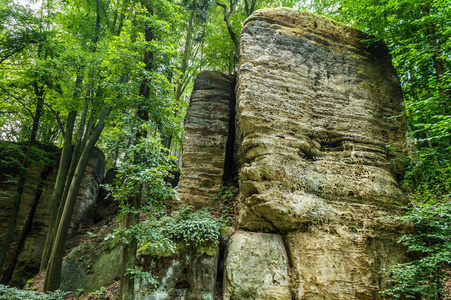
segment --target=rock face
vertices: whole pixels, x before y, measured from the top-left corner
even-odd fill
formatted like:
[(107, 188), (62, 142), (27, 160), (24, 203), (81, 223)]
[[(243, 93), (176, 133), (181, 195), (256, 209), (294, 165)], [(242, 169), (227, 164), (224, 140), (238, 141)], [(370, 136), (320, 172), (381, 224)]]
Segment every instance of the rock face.
[[(31, 165), (28, 178), (26, 183), (27, 187), (24, 192), (22, 199), (13, 242), (16, 246), (15, 249), (10, 249), (5, 266), (7, 267), (2, 271), (4, 281), (12, 286), (22, 287), (30, 277), (38, 272), (43, 249), (48, 229), (51, 197), (58, 169), (59, 156), (57, 155), (54, 162), (54, 166), (48, 169), (41, 165)], [(95, 202), (104, 174), (104, 160), (103, 155), (98, 149), (94, 149), (91, 154), (87, 168), (80, 188), (74, 215), (71, 224), (71, 231), (75, 231), (85, 215), (87, 211)], [(7, 224), (9, 220), (9, 213), (12, 206), (13, 197), (5, 197), (2, 201), (2, 206), (0, 210), (0, 233), (6, 232)], [(3, 192), (8, 191), (13, 192), (16, 188), (16, 182), (12, 182), (5, 184), (0, 184), (0, 188)], [(44, 180), (43, 186), (39, 187), (39, 180)]]
[(98, 290), (102, 287), (107, 286), (120, 279), (121, 247), (117, 246), (112, 249), (108, 247), (110, 241), (95, 240), (91, 242), (87, 242), (72, 250), (66, 258), (62, 266), (61, 277), (61, 281), (60, 290), (76, 292), (82, 288), (85, 294)]
[[(241, 34), (240, 59), (236, 90), (236, 118), (239, 166), (240, 207), (238, 224), (241, 229), (256, 232), (276, 232), (282, 234), (283, 243), (273, 243), (271, 253), (288, 253), (286, 266), (279, 266), (277, 270), (289, 269), (291, 295), (285, 293), (277, 299), (379, 299), (378, 292), (386, 286), (386, 281), (379, 270), (406, 259), (404, 251), (395, 243), (401, 233), (409, 229), (391, 217), (398, 213), (393, 205), (405, 201), (396, 181), (397, 170), (389, 167), (390, 154), (388, 145), (404, 152), (406, 126), (402, 111), (402, 96), (399, 81), (391, 64), (387, 48), (383, 43), (367, 44), (361, 41), (368, 38), (365, 34), (328, 19), (297, 10), (280, 8), (259, 10), (247, 19)], [(274, 299), (272, 295), (234, 296), (250, 293), (255, 282), (252, 276), (239, 276), (225, 282), (226, 292), (224, 299)], [(243, 248), (238, 251), (233, 237), (228, 250), (226, 265), (227, 274), (237, 274), (259, 264), (241, 253), (255, 250)], [(286, 280), (273, 280), (271, 289), (287, 291)], [(259, 254), (251, 256), (267, 266), (268, 257), (276, 259), (274, 254)]]
[(288, 259), (281, 236), (277, 234), (244, 232), (236, 232), (229, 241), (227, 257), (225, 263), (224, 286), (224, 299), (242, 300), (247, 299), (291, 300), (290, 280), (289, 271), (289, 263)]
[(226, 156), (226, 149), (229, 126), (229, 107), (234, 96), (234, 79), (218, 72), (205, 71), (199, 74), (195, 82), (185, 120), (185, 136), (183, 142), (183, 166), (182, 170), (183, 176), (180, 180), (178, 188), (178, 195), (183, 202), (199, 207), (209, 204), (213, 193), (218, 192), (221, 186), (224, 174), (224, 167)]

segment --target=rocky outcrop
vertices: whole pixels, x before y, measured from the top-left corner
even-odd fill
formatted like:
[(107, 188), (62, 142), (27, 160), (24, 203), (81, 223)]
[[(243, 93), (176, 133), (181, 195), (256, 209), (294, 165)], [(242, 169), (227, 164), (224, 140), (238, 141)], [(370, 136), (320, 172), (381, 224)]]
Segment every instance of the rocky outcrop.
[[(240, 59), (236, 90), (237, 97), (236, 114), (239, 166), (240, 204), (238, 226), (244, 230), (282, 234), (283, 244), (279, 243), (279, 252), (287, 251), (291, 278), (291, 295), (279, 299), (355, 299), (378, 299), (378, 292), (387, 285), (380, 269), (406, 259), (404, 252), (396, 243), (401, 233), (409, 230), (392, 216), (398, 213), (394, 205), (405, 200), (396, 180), (397, 171), (389, 166), (390, 154), (388, 146), (404, 151), (406, 127), (402, 111), (402, 96), (399, 81), (391, 63), (387, 48), (382, 42), (366, 43), (367, 35), (326, 18), (295, 10), (279, 8), (259, 10), (247, 19), (241, 34)], [(253, 285), (253, 278), (242, 276), (231, 282), (225, 282), (228, 291), (224, 299), (234, 299), (235, 293), (244, 293), (242, 287)], [(225, 267), (232, 274), (244, 272), (257, 263), (242, 256), (241, 260)], [(274, 299), (269, 296), (244, 296), (239, 299)], [(274, 280), (273, 284), (285, 290), (285, 282)], [(228, 255), (236, 253), (233, 241), (229, 246)]]
[(157, 279), (158, 284), (154, 285), (145, 279), (141, 280), (138, 285), (135, 295), (135, 300), (168, 300), (177, 299), (196, 300), (200, 299), (205, 300), (211, 300), (215, 299), (215, 291), (218, 262), (218, 247), (215, 247), (206, 252), (201, 251), (192, 246), (178, 245), (180, 246), (175, 253), (167, 257), (157, 258), (153, 256), (144, 256), (141, 260), (144, 270), (148, 271)]
[(112, 241), (106, 241), (101, 237), (96, 238), (92, 241), (88, 241), (73, 249), (66, 258), (62, 266), (61, 277), (61, 282), (60, 289), (66, 291), (76, 292), (81, 289), (86, 294), (96, 291), (113, 283), (120, 279), (121, 247), (117, 246), (110, 249), (109, 245)]
[[(38, 272), (43, 249), (48, 229), (51, 197), (58, 169), (59, 155), (56, 155), (52, 168), (47, 168), (42, 165), (32, 164), (28, 173), (26, 188), (22, 197), (16, 229), (14, 235), (14, 249), (10, 249), (3, 273), (3, 278), (9, 285), (21, 287), (34, 274)], [(104, 157), (100, 150), (94, 149), (92, 153), (80, 188), (74, 215), (71, 224), (71, 231), (75, 232), (85, 216), (87, 211), (95, 202), (104, 174)], [(13, 200), (11, 196), (2, 198), (2, 206), (0, 210), (0, 233), (5, 232), (9, 218), (9, 214)], [(16, 190), (16, 181), (11, 182), (0, 184), (1, 192)], [(14, 170), (9, 170), (10, 175), (14, 175)], [(38, 182), (43, 182), (42, 187)], [(9, 175), (1, 173), (2, 176)]]
[(180, 180), (178, 187), (178, 195), (183, 202), (192, 204), (197, 207), (208, 206), (211, 201), (212, 194), (218, 192), (222, 184), (226, 157), (227, 140), (229, 129), (229, 106), (234, 103), (234, 79), (218, 72), (204, 71), (198, 75), (195, 82), (185, 120), (185, 135), (183, 141), (183, 163), (182, 172), (183, 176)]

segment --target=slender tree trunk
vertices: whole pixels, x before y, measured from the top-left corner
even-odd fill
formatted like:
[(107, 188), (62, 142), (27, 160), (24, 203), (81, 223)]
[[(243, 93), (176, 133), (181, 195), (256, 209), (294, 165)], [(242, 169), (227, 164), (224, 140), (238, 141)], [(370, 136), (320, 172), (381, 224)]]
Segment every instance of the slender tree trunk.
[(250, 2), (249, 4), (249, 0), (244, 0), (245, 7), (246, 17), (248, 17), (254, 12), (255, 8), (255, 7), (257, 0), (250, 0)]
[[(74, 176), (76, 169), (78, 163), (82, 152), (83, 152), (83, 137), (87, 129), (85, 131), (85, 125), (88, 107), (88, 99), (85, 99), (84, 105), (80, 122), (79, 128), (77, 134), (75, 146), (73, 151), (69, 169), (68, 174), (65, 181), (63, 194), (60, 201), (59, 208), (57, 214), (57, 219), (56, 224), (59, 224), (67, 196), (69, 192), (71, 181)], [(54, 234), (56, 236), (56, 228)]]
[(223, 18), (230, 36), (235, 46), (236, 51), (235, 52), (234, 57), (235, 61), (238, 61), (239, 57), (239, 42), (237, 36), (233, 30), (232, 26), (230, 22), (230, 16), (232, 15), (234, 8), (234, 6), (236, 2), (234, 0), (230, 0), (230, 6), (227, 12), (227, 6), (221, 3), (217, 2), (215, 3), (219, 6), (223, 8)]
[(73, 213), (79, 188), (86, 168), (91, 150), (93, 149), (105, 125), (105, 121), (111, 110), (110, 106), (103, 111), (101, 116), (97, 125), (88, 139), (85, 147), (78, 162), (76, 170), (71, 182), (68, 195), (64, 207), (62, 216), (58, 228), (56, 236), (49, 260), (44, 286), (44, 291), (52, 291), (59, 288), (62, 263), (63, 256), (64, 256), (66, 240), (70, 223)]
[(178, 81), (176, 89), (175, 96), (176, 101), (179, 101), (181, 94), (182, 94), (183, 80), (185, 76), (187, 65), (189, 51), (191, 44), (193, 27), (193, 23), (195, 15), (194, 6), (195, 8), (195, 0), (193, 3), (193, 8), (191, 12), (190, 18), (187, 31), (187, 35), (185, 43), (184, 51), (182, 59), (182, 62), (180, 70), (181, 74)]
[[(446, 69), (445, 64), (441, 56), (441, 45), (437, 41), (437, 35), (435, 23), (429, 22), (426, 25), (426, 32), (428, 36), (429, 42), (432, 47), (432, 58), (435, 71), (438, 82), (440, 86), (439, 90), (441, 97), (446, 98), (448, 101), (443, 101), (444, 105), (443, 106), (443, 112), (446, 116), (450, 114), (450, 106), (446, 104), (451, 98), (450, 92), (444, 88), (445, 84), (445, 75)], [(422, 5), (422, 13), (426, 16), (430, 16), (430, 8), (429, 4)]]
[[(134, 299), (134, 280), (131, 275), (128, 271), (135, 269), (136, 262), (137, 242), (134, 237), (128, 244), (124, 244), (122, 251), (121, 272), (119, 292), (118, 300), (125, 300)], [(126, 228), (131, 228), (139, 224), (139, 211), (134, 213), (128, 213), (126, 217), (126, 222), (125, 224)], [(129, 200), (130, 207), (137, 211), (139, 210), (140, 206), (140, 195), (137, 195)]]
[(50, 212), (50, 220), (45, 244), (43, 254), (41, 259), (40, 272), (44, 272), (47, 267), (47, 263), (50, 256), (51, 249), (56, 231), (56, 226), (58, 219), (58, 211), (63, 193), (72, 155), (72, 137), (77, 111), (74, 110), (68, 114), (63, 147), (56, 180), (52, 194)]

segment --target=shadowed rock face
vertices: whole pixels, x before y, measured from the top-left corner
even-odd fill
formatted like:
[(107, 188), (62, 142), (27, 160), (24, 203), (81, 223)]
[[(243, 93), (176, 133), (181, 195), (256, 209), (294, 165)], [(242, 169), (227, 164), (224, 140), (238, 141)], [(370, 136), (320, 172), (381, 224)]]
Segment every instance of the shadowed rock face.
[[(23, 193), (13, 241), (14, 248), (10, 247), (5, 265), (9, 268), (2, 271), (10, 286), (22, 287), (31, 276), (38, 272), (48, 229), (50, 217), (50, 205), (52, 193), (58, 170), (59, 155), (55, 155), (54, 166), (46, 170), (44, 165), (31, 164), (26, 183), (27, 187)], [(99, 191), (99, 187), (104, 175), (104, 160), (103, 153), (96, 148), (91, 153), (79, 191), (73, 217), (70, 226), (70, 234), (75, 233), (79, 225), (86, 216), (87, 210), (94, 205)], [(5, 206), (0, 208), (0, 233), (6, 232), (9, 216), (13, 201), (13, 197), (6, 197), (0, 201)], [(17, 183), (13, 182), (8, 184), (0, 183), (0, 191), (5, 192), (15, 192)], [(39, 180), (43, 180), (44, 184), (41, 188), (36, 187)]]
[[(378, 292), (386, 286), (386, 281), (380, 273), (380, 269), (405, 260), (404, 250), (396, 244), (399, 234), (408, 230), (391, 216), (397, 214), (394, 205), (405, 200), (395, 180), (397, 171), (389, 166), (390, 155), (387, 145), (403, 151), (406, 130), (405, 119), (402, 115), (402, 96), (399, 81), (391, 64), (387, 48), (382, 42), (370, 44), (362, 42), (367, 36), (360, 32), (328, 19), (297, 10), (280, 8), (259, 10), (247, 19), (241, 34), (240, 58), (236, 89), (237, 101), (236, 110), (240, 192), (239, 227), (243, 230), (281, 234), (284, 243), (278, 243), (288, 253), (291, 295), (282, 295), (277, 299), (379, 299)], [(227, 293), (224, 299), (254, 299), (258, 298), (236, 296), (252, 291), (256, 276), (262, 278), (271, 275), (270, 267), (261, 266), (261, 272), (253, 272), (245, 251), (236, 249), (233, 241), (229, 246), (226, 262), (226, 272), (236, 273), (240, 270), (250, 274), (224, 282)], [(258, 247), (256, 257), (272, 257), (274, 249)], [(261, 244), (260, 235), (252, 235), (252, 243)], [(273, 299), (267, 295), (258, 299)], [(261, 264), (268, 264), (266, 258)]]
[(229, 124), (229, 104), (233, 97), (234, 81), (232, 77), (216, 72), (204, 71), (199, 74), (195, 82), (185, 120), (185, 136), (183, 142), (183, 176), (180, 180), (178, 188), (178, 195), (183, 202), (189, 203), (197, 207), (208, 206), (214, 193), (218, 192), (222, 183), (224, 172), (224, 165), (226, 157), (226, 148)]

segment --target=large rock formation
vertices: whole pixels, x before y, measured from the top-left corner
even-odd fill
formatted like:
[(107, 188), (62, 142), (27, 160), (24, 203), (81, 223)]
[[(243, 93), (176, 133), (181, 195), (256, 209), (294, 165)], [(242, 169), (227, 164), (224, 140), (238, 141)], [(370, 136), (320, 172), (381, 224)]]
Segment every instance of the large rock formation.
[[(399, 81), (390, 60), (387, 48), (382, 42), (366, 43), (367, 35), (328, 19), (300, 11), (281, 8), (260, 10), (247, 19), (241, 34), (240, 59), (236, 90), (237, 95), (236, 116), (240, 165), (239, 176), (240, 196), (239, 227), (248, 231), (269, 232), (284, 239), (280, 252), (288, 252), (292, 294), (287, 294), (277, 299), (377, 299), (379, 291), (387, 285), (380, 269), (405, 259), (404, 251), (396, 243), (399, 236), (406, 228), (392, 217), (396, 213), (395, 204), (405, 200), (395, 178), (397, 172), (389, 167), (390, 155), (388, 145), (403, 152), (406, 128), (401, 106), (402, 96)], [(232, 264), (244, 272), (252, 265), (245, 254), (240, 254), (231, 242), (225, 266)], [(249, 278), (243, 275), (240, 282), (225, 281), (226, 290), (232, 290), (224, 299), (273, 299), (269, 297), (239, 297), (233, 292), (242, 290)], [(237, 256), (241, 256), (241, 264), (236, 264)], [(269, 269), (260, 276), (271, 274)]]
[[(380, 269), (406, 260), (405, 250), (395, 242), (409, 227), (393, 218), (399, 213), (396, 204), (406, 201), (396, 182), (400, 172), (390, 163), (392, 147), (403, 152), (406, 129), (405, 119), (402, 113), (402, 95), (399, 80), (391, 64), (387, 47), (381, 42), (367, 42), (370, 38), (363, 33), (326, 18), (291, 9), (280, 8), (259, 10), (247, 19), (241, 34), (239, 67), (236, 85), (236, 140), (238, 151), (235, 155), (240, 189), (238, 225), (239, 229), (229, 240), (224, 267), (224, 299), (379, 299), (379, 292), (389, 284)], [(224, 152), (227, 113), (221, 117), (210, 114), (213, 102), (204, 107), (192, 101), (207, 91), (198, 88), (194, 92), (186, 120), (187, 139), (196, 142), (185, 146), (183, 157), (184, 172), (191, 184), (181, 183), (182, 201), (199, 204), (221, 184), (221, 163), (234, 156), (233, 151)], [(234, 128), (230, 127), (229, 140), (235, 140)], [(213, 128), (221, 128), (219, 137), (214, 138)], [(214, 172), (206, 171), (211, 161), (215, 163)], [(207, 81), (203, 73), (197, 81)], [(214, 102), (213, 96), (203, 96)], [(222, 112), (227, 108), (224, 101)], [(193, 170), (200, 170), (193, 176)]]
[(218, 192), (221, 186), (224, 174), (224, 168), (226, 157), (227, 140), (229, 128), (229, 113), (231, 102), (234, 97), (234, 78), (216, 72), (204, 71), (198, 75), (195, 82), (185, 120), (185, 134), (183, 142), (183, 176), (180, 180), (178, 187), (178, 195), (182, 201), (199, 207), (209, 204), (213, 193)]

